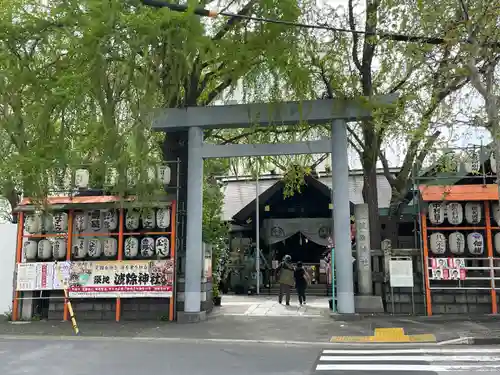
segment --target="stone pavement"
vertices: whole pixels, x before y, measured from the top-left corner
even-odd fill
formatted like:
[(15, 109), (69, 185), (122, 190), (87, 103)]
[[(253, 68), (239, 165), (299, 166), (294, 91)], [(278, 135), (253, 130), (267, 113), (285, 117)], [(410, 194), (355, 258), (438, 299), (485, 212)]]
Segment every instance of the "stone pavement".
[(276, 317), (282, 316), (289, 317), (307, 317), (312, 318), (325, 316), (329, 316), (328, 297), (309, 297), (305, 305), (300, 306), (295, 295), (291, 299), (290, 307), (284, 304), (279, 304), (276, 296), (248, 296), (224, 295), (222, 298), (222, 305), (215, 314), (219, 315), (238, 316), (263, 317), (261, 316)]

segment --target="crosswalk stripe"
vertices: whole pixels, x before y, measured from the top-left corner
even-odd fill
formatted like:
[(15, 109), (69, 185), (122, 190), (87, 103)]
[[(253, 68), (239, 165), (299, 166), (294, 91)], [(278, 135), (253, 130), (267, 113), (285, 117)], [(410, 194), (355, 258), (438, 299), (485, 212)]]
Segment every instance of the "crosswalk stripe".
[(500, 353), (500, 348), (488, 348), (487, 350), (480, 348), (410, 348), (406, 349), (366, 349), (368, 350), (361, 349), (347, 350), (327, 349), (323, 350), (323, 354), (398, 354), (421, 353), (464, 353), (468, 354), (475, 353)]
[(476, 370), (495, 369), (500, 368), (500, 364), (494, 364), (485, 366), (483, 365), (454, 365), (450, 366), (432, 365), (420, 365), (398, 364), (400, 365), (388, 364), (381, 365), (375, 364), (320, 364), (316, 366), (316, 371), (406, 371), (410, 372), (415, 371), (440, 372), (445, 372), (465, 370)]
[(500, 367), (500, 348), (478, 348), (460, 347), (438, 348), (424, 347), (426, 348), (384, 349), (324, 349), (319, 356), (314, 369), (319, 373), (343, 374), (343, 372), (355, 371), (370, 374), (374, 372), (408, 372), (412, 373), (417, 372), (432, 373), (459, 371), (492, 371), (498, 374)]
[(322, 361), (337, 361), (344, 362), (348, 361), (371, 362), (369, 361), (378, 362), (383, 362), (385, 361), (396, 362), (421, 361), (432, 362), (464, 361), (465, 362), (485, 362), (498, 360), (498, 357), (488, 356), (372, 356), (368, 357), (346, 356), (321, 356), (319, 360)]

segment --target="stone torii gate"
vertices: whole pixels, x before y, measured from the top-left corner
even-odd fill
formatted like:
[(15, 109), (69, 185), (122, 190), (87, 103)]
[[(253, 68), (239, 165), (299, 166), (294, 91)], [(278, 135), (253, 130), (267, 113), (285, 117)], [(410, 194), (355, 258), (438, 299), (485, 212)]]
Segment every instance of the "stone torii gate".
[[(348, 314), (355, 313), (350, 227), (350, 215), (348, 181), (348, 157), (347, 122), (370, 118), (374, 108), (389, 105), (397, 99), (396, 95), (371, 98), (369, 103), (366, 98), (352, 99), (338, 99), (275, 103), (230, 105), (165, 109), (159, 110), (153, 122), (153, 129), (171, 134), (175, 132), (187, 132), (187, 199), (185, 277), (184, 298), (184, 311), (178, 314), (178, 321), (196, 321), (204, 319), (205, 313), (201, 310), (202, 254), (202, 226), (203, 160), (208, 158), (240, 157), (324, 153), (332, 153), (332, 173), (333, 231), (335, 243), (335, 257), (337, 293), (337, 309), (339, 313)], [(305, 122), (312, 125), (331, 123), (331, 138), (319, 140), (294, 143), (266, 144), (241, 144), (217, 145), (204, 143), (203, 132), (208, 129), (262, 127), (273, 125), (294, 125)]]

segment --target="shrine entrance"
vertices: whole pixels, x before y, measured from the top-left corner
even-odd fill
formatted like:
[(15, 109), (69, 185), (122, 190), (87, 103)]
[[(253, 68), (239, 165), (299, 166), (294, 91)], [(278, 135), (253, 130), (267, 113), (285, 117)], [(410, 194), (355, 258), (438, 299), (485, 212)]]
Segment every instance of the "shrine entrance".
[[(202, 229), (203, 159), (208, 158), (241, 157), (332, 153), (332, 201), (334, 205), (332, 212), (334, 226), (331, 230), (335, 243), (335, 269), (337, 288), (337, 309), (339, 313), (350, 314), (355, 313), (351, 244), (348, 178), (349, 173), (348, 158), (347, 122), (371, 118), (373, 109), (393, 103), (397, 95), (370, 98), (372, 103), (367, 104), (366, 99), (338, 99), (295, 102), (232, 105), (162, 109), (153, 123), (153, 130), (166, 132), (168, 137), (180, 140), (178, 155), (165, 155), (165, 157), (181, 157), (185, 169), (181, 175), (180, 187), (185, 190), (187, 194), (180, 194), (179, 205), (186, 204), (185, 231), (181, 229), (178, 234), (186, 239), (178, 253), (183, 253), (185, 248), (185, 258), (181, 260), (181, 266), (184, 271), (183, 311), (178, 312), (178, 321), (194, 322), (206, 318), (206, 313), (201, 309), (202, 281), (202, 260), (203, 254)], [(279, 126), (290, 126), (304, 123), (315, 125), (331, 123), (331, 138), (286, 144), (239, 144), (219, 145), (204, 143), (204, 131), (209, 129)]]

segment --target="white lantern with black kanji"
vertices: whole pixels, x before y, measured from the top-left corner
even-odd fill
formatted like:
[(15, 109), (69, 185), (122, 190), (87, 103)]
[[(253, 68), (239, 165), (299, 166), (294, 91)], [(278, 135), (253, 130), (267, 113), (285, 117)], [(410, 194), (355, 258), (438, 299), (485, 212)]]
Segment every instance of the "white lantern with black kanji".
[(77, 238), (72, 242), (74, 242), (72, 248), (72, 257), (75, 259), (83, 259), (87, 257), (88, 251), (88, 240), (85, 238)]
[(101, 242), (99, 238), (90, 238), (88, 241), (88, 256), (92, 258), (98, 258), (101, 256), (102, 252)]
[(451, 233), (448, 239), (449, 247), (451, 253), (456, 254), (463, 254), (465, 251), (465, 237), (463, 233), (457, 232), (453, 232), (455, 233)]
[(81, 188), (83, 189), (88, 187), (89, 185), (89, 176), (90, 178), (89, 171), (86, 169), (77, 169), (75, 172), (75, 185), (77, 188)]
[(484, 239), (482, 234), (477, 232), (473, 232), (469, 234), (468, 233), (467, 240), (468, 249), (471, 255), (480, 255), (484, 253)]
[(481, 222), (482, 218), (481, 204), (477, 202), (467, 202), (465, 206), (465, 213), (466, 221), (470, 224), (478, 224)]
[(31, 261), (32, 260), (36, 260), (38, 251), (38, 246), (37, 241), (32, 240), (28, 240), (24, 242), (23, 247), (24, 255), (26, 259), (27, 260)]
[(169, 227), (170, 225), (171, 212), (170, 208), (161, 208), (157, 210), (156, 215), (156, 223), (157, 227), (161, 229), (165, 229)]
[(153, 183), (156, 182), (157, 178), (156, 176), (157, 174), (157, 169), (153, 166), (149, 166), (146, 171), (148, 184), (149, 183)]
[(169, 239), (166, 237), (158, 237), (155, 242), (155, 248), (157, 256), (161, 258), (167, 258), (170, 254), (170, 246)]
[(83, 212), (79, 212), (74, 215), (74, 225), (75, 231), (81, 233), (86, 231), (88, 227), (88, 217), (87, 213)]
[(109, 187), (111, 186), (115, 186), (117, 182), (118, 177), (118, 173), (116, 168), (111, 167), (106, 170), (105, 179), (104, 185)]
[(143, 237), (141, 241), (140, 248), (140, 252), (142, 257), (148, 258), (153, 256), (155, 252), (155, 240), (151, 237)]
[(148, 209), (143, 209), (141, 217), (142, 219), (142, 225), (144, 229), (151, 229), (155, 228), (155, 210), (151, 208), (146, 208)]
[(492, 172), (495, 173), (497, 172), (497, 165), (495, 155), (493, 151), (490, 155), (490, 164)]
[(498, 226), (500, 226), (500, 206), (498, 202), (496, 202), (492, 204), (492, 214), (495, 221)]
[(128, 209), (126, 213), (125, 224), (127, 230), (136, 230), (139, 228), (140, 218), (140, 213), (138, 210), (132, 209)]
[(90, 210), (92, 211), (88, 211), (88, 217), (89, 229), (92, 231), (97, 232), (101, 230), (102, 228), (102, 214), (100, 210)]
[(435, 232), (437, 233), (433, 233), (430, 237), (430, 249), (433, 254), (441, 254), (445, 253), (446, 249), (446, 238), (444, 234), (439, 232)]
[(500, 254), (500, 232), (499, 232), (495, 234), (494, 239), (494, 247), (497, 254)]
[(457, 202), (451, 202), (447, 204), (447, 210), (446, 210), (448, 222), (453, 225), (458, 225), (462, 223), (463, 219), (463, 208), (461, 204)]
[(137, 257), (139, 249), (139, 242), (137, 238), (133, 237), (128, 237), (124, 242), (124, 253), (125, 257), (129, 258), (133, 258)]
[(42, 222), (41, 215), (35, 213), (35, 214), (28, 215), (26, 216), (24, 226), (27, 233), (32, 234), (40, 233), (42, 228)]
[(41, 231), (44, 232), (48, 233), (52, 232), (54, 228), (53, 223), (53, 215), (52, 215), (48, 213), (45, 213), (41, 215)]
[(103, 250), (104, 256), (109, 257), (115, 257), (117, 254), (117, 240), (114, 238), (105, 238), (102, 240), (103, 244)]
[(49, 240), (45, 239), (43, 239), (38, 242), (38, 254), (37, 252), (38, 259), (45, 260), (47, 260), (51, 258), (52, 254), (52, 246)]
[(102, 211), (103, 221), (103, 225), (106, 230), (111, 232), (117, 229), (118, 225), (118, 214), (117, 210), (113, 209), (107, 209), (109, 210), (104, 210)]
[(438, 225), (443, 223), (444, 222), (445, 214), (445, 203), (443, 202), (436, 202), (434, 203), (430, 203), (428, 207), (429, 213), (429, 218), (430, 222), (434, 225)]
[(133, 187), (135, 186), (139, 176), (138, 175), (137, 169), (133, 167), (131, 167), (127, 169), (126, 174), (127, 186), (129, 187)]
[(481, 165), (480, 157), (479, 152), (475, 151), (477, 150), (472, 150), (467, 153), (465, 160), (463, 164), (465, 170), (467, 174), (471, 173), (475, 173), (479, 172)]
[(160, 183), (164, 185), (168, 185), (170, 183), (171, 179), (171, 170), (169, 166), (165, 165), (160, 165), (162, 166), (158, 166), (158, 178)]
[(53, 215), (53, 227), (54, 231), (58, 233), (65, 232), (68, 230), (68, 214), (65, 212), (58, 212)]
[(53, 258), (57, 260), (61, 260), (66, 258), (67, 248), (66, 240), (61, 238), (57, 238), (52, 241), (52, 254)]

